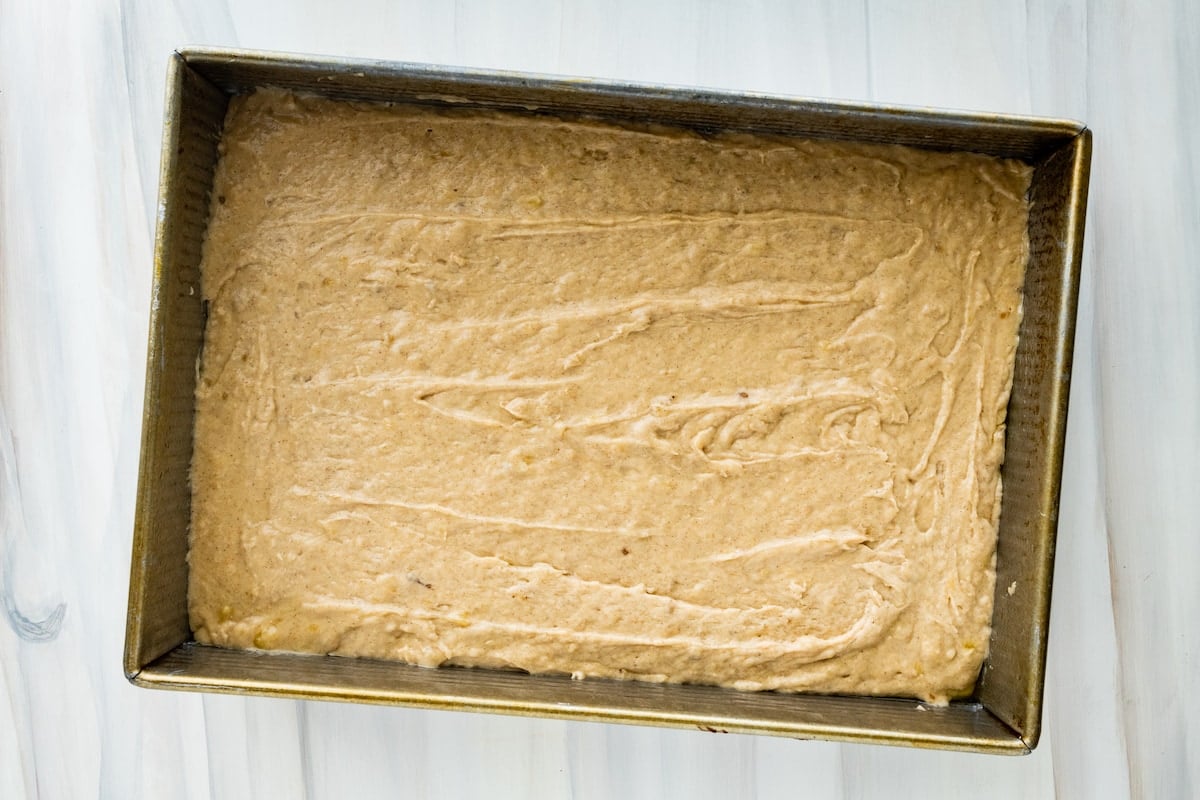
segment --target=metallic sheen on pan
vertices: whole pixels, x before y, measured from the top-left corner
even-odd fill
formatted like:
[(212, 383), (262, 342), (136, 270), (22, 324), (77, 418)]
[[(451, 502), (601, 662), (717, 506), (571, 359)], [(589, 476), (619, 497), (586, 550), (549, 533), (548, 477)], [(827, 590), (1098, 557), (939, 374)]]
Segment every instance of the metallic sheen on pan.
[[(1091, 144), (1090, 130), (1071, 121), (910, 109), (402, 64), (195, 48), (173, 54), (169, 63), (141, 453), (124, 660), (125, 674), (136, 686), (388, 704), (641, 724), (1014, 754), (1028, 753), (1039, 739), (1050, 596)], [(206, 317), (199, 288), (199, 263), (221, 128), (230, 95), (267, 84), (345, 99), (481, 106), (527, 113), (584, 114), (681, 125), (709, 131), (727, 129), (979, 152), (1034, 164), (1024, 309), (1008, 416), (991, 651), (971, 699), (937, 709), (904, 699), (740, 692), (712, 687), (572, 679), (492, 670), (428, 669), (381, 661), (224, 650), (195, 644), (187, 620), (187, 563), (194, 384)]]

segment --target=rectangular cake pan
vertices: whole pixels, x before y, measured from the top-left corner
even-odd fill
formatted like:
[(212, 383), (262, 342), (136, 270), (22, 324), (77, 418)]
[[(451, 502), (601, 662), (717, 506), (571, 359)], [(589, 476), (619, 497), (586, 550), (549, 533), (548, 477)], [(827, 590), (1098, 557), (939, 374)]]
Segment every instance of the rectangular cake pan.
[[(1072, 121), (908, 109), (412, 65), (193, 48), (175, 53), (169, 63), (138, 492), (124, 658), (125, 674), (137, 686), (467, 710), (1013, 754), (1028, 753), (1039, 739), (1052, 571), (1091, 144), (1090, 131)], [(936, 709), (905, 699), (742, 692), (719, 688), (564, 678), (475, 669), (426, 669), (385, 661), (224, 650), (194, 643), (187, 616), (187, 561), (195, 383), (204, 327), (199, 267), (219, 139), (230, 96), (261, 86), (285, 87), (342, 99), (469, 105), (528, 113), (582, 114), (685, 126), (706, 131), (735, 130), (969, 151), (1022, 160), (1034, 166), (1024, 309), (1008, 416), (991, 651), (971, 698)]]

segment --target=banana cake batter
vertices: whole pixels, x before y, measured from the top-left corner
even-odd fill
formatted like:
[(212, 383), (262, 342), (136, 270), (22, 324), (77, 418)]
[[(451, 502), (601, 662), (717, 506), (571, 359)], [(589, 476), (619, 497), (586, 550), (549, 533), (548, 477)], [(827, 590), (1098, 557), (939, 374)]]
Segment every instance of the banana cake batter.
[(352, 104), (264, 89), (232, 100), (225, 127), (201, 272), (208, 313), (196, 400), (189, 612), (197, 641), (214, 645), (395, 659), (426, 666), (463, 665), (760, 689), (899, 695), (940, 702), (970, 691), (988, 647), (1004, 431), (1027, 254), (1028, 166), (981, 156), (744, 135), (707, 136), (674, 130), (472, 110)]

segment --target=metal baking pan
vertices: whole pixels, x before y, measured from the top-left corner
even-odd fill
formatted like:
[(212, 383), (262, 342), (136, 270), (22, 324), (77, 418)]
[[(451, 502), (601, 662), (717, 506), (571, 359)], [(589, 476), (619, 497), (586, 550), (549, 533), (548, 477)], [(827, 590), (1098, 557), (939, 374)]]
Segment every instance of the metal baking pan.
[[(1015, 754), (1028, 753), (1039, 739), (1052, 573), (1091, 142), (1086, 126), (1068, 121), (874, 106), (377, 62), (195, 48), (173, 53), (169, 65), (139, 479), (124, 660), (125, 675), (138, 686), (455, 709)], [(991, 651), (971, 698), (937, 709), (904, 699), (741, 692), (711, 687), (561, 678), (477, 669), (429, 669), (372, 660), (225, 650), (194, 643), (187, 616), (189, 484), (197, 358), (204, 338), (199, 267), (222, 121), (231, 95), (268, 85), (357, 100), (466, 104), (531, 113), (585, 114), (686, 126), (706, 130), (737, 130), (970, 151), (1022, 160), (1034, 166), (1024, 309), (1008, 416)]]

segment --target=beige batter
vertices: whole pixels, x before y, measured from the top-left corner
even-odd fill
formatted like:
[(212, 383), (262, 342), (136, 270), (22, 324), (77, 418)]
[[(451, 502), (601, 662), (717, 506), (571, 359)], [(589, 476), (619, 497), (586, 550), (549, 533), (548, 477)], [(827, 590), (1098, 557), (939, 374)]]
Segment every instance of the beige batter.
[(1028, 167), (978, 156), (752, 137), (704, 138), (695, 134), (463, 111), (362, 106), (261, 91), (231, 103), (202, 267), (209, 314), (197, 396), (190, 606), (197, 641), (219, 645), (398, 659), (426, 666), (456, 664), (761, 689), (903, 695), (939, 702), (971, 690), (988, 645), (1004, 416), (1011, 379), (1026, 255)]

